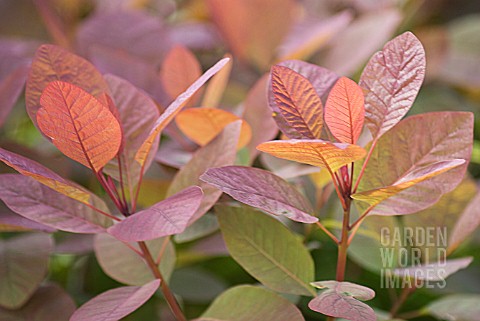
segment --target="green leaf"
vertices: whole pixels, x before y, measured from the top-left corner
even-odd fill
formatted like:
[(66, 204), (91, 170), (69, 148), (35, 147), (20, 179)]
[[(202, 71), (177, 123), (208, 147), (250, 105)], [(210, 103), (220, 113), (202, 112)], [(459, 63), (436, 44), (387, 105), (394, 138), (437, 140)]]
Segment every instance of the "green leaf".
[(198, 321), (217, 320), (240, 321), (277, 321), (281, 320), (296, 321), (305, 321), (297, 307), (286, 299), (269, 290), (254, 286), (244, 285), (231, 288), (219, 296), (202, 316)]
[(479, 320), (480, 310), (480, 294), (454, 294), (442, 298), (430, 304), (425, 308), (425, 312), (439, 319), (443, 320), (470, 321)]
[(308, 284), (314, 279), (314, 263), (308, 251), (299, 238), (285, 227), (282, 223), (267, 215), (247, 207), (236, 207), (219, 206), (215, 208), (222, 232), (228, 249), (234, 259), (248, 272), (266, 286), (276, 291), (309, 296), (315, 295), (315, 290)]

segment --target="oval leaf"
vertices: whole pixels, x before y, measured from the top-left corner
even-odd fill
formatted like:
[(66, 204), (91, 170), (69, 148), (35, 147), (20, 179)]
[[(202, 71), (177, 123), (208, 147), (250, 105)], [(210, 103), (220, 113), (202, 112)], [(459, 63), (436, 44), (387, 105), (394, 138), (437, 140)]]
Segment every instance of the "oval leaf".
[[(120, 241), (108, 234), (96, 234), (94, 242), (94, 248), (96, 257), (103, 271), (112, 278), (119, 282), (130, 285), (142, 285), (155, 279), (149, 267), (142, 257), (134, 251), (141, 252), (138, 243), (131, 243), (127, 244)], [(161, 255), (161, 261), (158, 265), (165, 280), (169, 279), (175, 266), (175, 250), (172, 243), (164, 238), (160, 238), (145, 242), (149, 250), (154, 256), (155, 261), (158, 262)]]
[(285, 140), (281, 141), (272, 141), (261, 144), (256, 148), (276, 157), (307, 164), (327, 169), (331, 173), (335, 172), (341, 167), (364, 157), (366, 153), (364, 149), (359, 146), (342, 143), (336, 143), (320, 140)]
[(276, 321), (280, 320), (297, 321), (303, 321), (305, 320), (300, 311), (297, 307), (286, 299), (269, 290), (254, 286), (244, 285), (231, 288), (218, 296), (212, 304), (198, 321), (215, 319), (213, 320), (246, 321)]
[[(26, 96), (26, 105), (27, 111), (34, 124), (37, 125), (37, 112), (40, 108), (40, 96), (49, 83), (58, 80), (68, 82), (81, 88), (93, 96), (98, 97), (103, 93), (108, 92), (108, 87), (99, 71), (89, 62), (82, 58), (65, 50), (58, 46), (46, 44), (39, 47), (35, 54), (27, 80), (25, 96)], [(106, 100), (101, 102), (106, 104)]]
[(410, 32), (406, 32), (390, 41), (384, 46), (383, 50), (376, 53), (370, 60), (364, 70), (360, 78), (359, 85), (364, 89), (365, 97), (365, 109), (366, 125), (370, 130), (374, 138), (378, 138), (390, 129), (404, 117), (411, 107), (424, 80), (426, 64), (425, 57), (425, 53), (422, 45), (418, 39)]
[(365, 110), (364, 107), (364, 97), (361, 88), (353, 81), (345, 77), (341, 77), (336, 83), (330, 92), (325, 108), (325, 121), (330, 131), (338, 141), (345, 143), (355, 144), (360, 136), (363, 127)]
[(47, 274), (49, 257), (53, 249), (53, 240), (50, 235), (38, 233), (21, 235), (5, 240), (0, 240), (0, 277), (0, 306), (10, 309), (15, 309), (20, 307), (28, 301)]
[(73, 315), (69, 321), (117, 321), (130, 314), (144, 304), (153, 295), (160, 285), (160, 280), (155, 280), (141, 287), (135, 286), (122, 287), (110, 290), (95, 297), (80, 307)]
[(275, 219), (264, 214), (245, 207), (238, 208), (222, 206), (217, 206), (216, 211), (222, 232), (228, 249), (233, 258), (248, 272), (266, 286), (276, 291), (287, 293), (311, 296), (316, 294), (308, 283), (314, 278), (314, 264), (310, 254), (299, 238), (292, 233), (281, 223)]
[(412, 170), (401, 178), (391, 186), (379, 188), (372, 190), (356, 193), (350, 196), (354, 199), (369, 203), (372, 207), (376, 205), (388, 198), (394, 196), (404, 190), (424, 181), (439, 175), (459, 166), (465, 163), (465, 160), (459, 159), (454, 159), (456, 160), (438, 162), (419, 168)]
[(190, 221), (189, 224), (203, 215), (214, 205), (221, 195), (222, 191), (200, 180), (200, 176), (208, 169), (214, 167), (226, 166), (234, 164), (236, 157), (236, 150), (235, 146), (237, 145), (240, 133), (241, 122), (237, 121), (226, 126), (222, 133), (220, 134), (209, 143), (203, 147), (199, 148), (194, 154), (189, 162), (178, 171), (168, 189), (167, 195), (170, 196), (192, 185), (197, 185), (202, 188), (204, 195), (200, 207)]
[(465, 258), (456, 259), (448, 260), (443, 260), (436, 262), (428, 264), (424, 264), (420, 266), (416, 266), (405, 268), (398, 268), (393, 270), (392, 274), (405, 278), (410, 278), (418, 280), (437, 281), (443, 281), (449, 276), (464, 268), (468, 267), (473, 260), (473, 257), (467, 257)]
[(122, 140), (121, 127), (114, 115), (110, 112), (109, 108), (92, 96), (77, 86), (63, 82), (57, 81), (49, 84), (42, 94), (40, 101), (42, 108), (37, 111), (37, 119), (39, 128), (47, 137), (51, 138), (56, 147), (67, 156), (97, 172), (117, 154)]
[(363, 301), (372, 300), (375, 296), (375, 292), (371, 289), (364, 286), (349, 282), (341, 282), (333, 280), (323, 281), (312, 282), (311, 285), (317, 288), (322, 289), (328, 288), (340, 293), (350, 296)]
[(156, 204), (149, 208), (134, 214), (128, 217), (121, 222), (109, 228), (108, 232), (120, 240), (127, 242), (135, 242), (149, 240), (183, 232), (187, 226), (190, 219), (195, 213), (200, 205), (203, 195), (201, 187), (193, 186), (182, 191)]
[(468, 205), (455, 224), (452, 231), (449, 235), (448, 250), (450, 252), (454, 250), (459, 245), (470, 235), (475, 231), (480, 224), (480, 215), (478, 209), (480, 205), (480, 193), (478, 193)]
[(212, 168), (206, 171), (201, 177), (202, 180), (216, 187), (231, 196), (235, 199), (246, 204), (260, 209), (274, 215), (283, 215), (295, 221), (306, 223), (314, 223), (318, 221), (317, 217), (312, 216), (313, 210), (307, 200), (293, 187), (289, 183), (277, 176), (267, 171), (255, 168), (236, 166), (228, 166), (219, 168)]
[(105, 231), (105, 228), (111, 225), (111, 219), (93, 210), (91, 207), (76, 201), (53, 190), (41, 184), (29, 177), (15, 174), (3, 174), (0, 180), (0, 197), (11, 210), (27, 218), (37, 222), (60, 230), (78, 233), (96, 233)]
[(295, 129), (303, 138), (310, 139), (316, 139), (320, 138), (323, 124), (323, 107), (320, 98), (309, 80), (293, 70), (287, 67), (276, 65), (271, 69), (271, 84), (275, 103), (287, 125)]
[(237, 116), (229, 112), (223, 110), (211, 108), (192, 108), (183, 111), (177, 115), (175, 122), (184, 134), (199, 145), (203, 146), (210, 142), (215, 137), (229, 124), (238, 120), (242, 120), (242, 124), (240, 136), (237, 147), (239, 149), (245, 146), (251, 140), (251, 128), (246, 122)]
[[(409, 117), (398, 124), (379, 139), (374, 149), (359, 186), (357, 190), (364, 191), (392, 185), (413, 171), (432, 164), (457, 159), (469, 160), (472, 148), (473, 114), (466, 112), (435, 112)], [(449, 171), (408, 188), (378, 204), (370, 213), (381, 215), (395, 215), (415, 213), (432, 205), (444, 194), (454, 189), (461, 181), (466, 170), (466, 163)]]
[(426, 312), (442, 320), (462, 320), (477, 321), (480, 314), (480, 294), (452, 294), (439, 299), (429, 304), (424, 310)]

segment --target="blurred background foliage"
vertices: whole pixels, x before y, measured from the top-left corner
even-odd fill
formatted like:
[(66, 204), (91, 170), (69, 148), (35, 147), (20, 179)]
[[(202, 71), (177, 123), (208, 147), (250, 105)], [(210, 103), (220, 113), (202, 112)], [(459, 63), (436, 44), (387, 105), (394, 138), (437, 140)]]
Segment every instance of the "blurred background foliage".
[[(427, 74), (425, 83), (410, 113), (414, 114), (442, 110), (473, 111), (479, 123), (480, 103), (480, 1), (468, 0), (183, 0), (0, 0), (0, 146), (36, 160), (59, 173), (101, 194), (100, 188), (86, 169), (64, 157), (38, 133), (26, 114), (21, 82), (15, 83), (8, 79), (15, 73), (24, 73), (39, 43), (56, 43), (92, 61), (101, 72), (116, 74), (128, 80), (154, 97), (161, 110), (173, 99), (159, 80), (164, 61), (172, 49), (179, 45), (191, 50), (204, 70), (228, 53), (233, 56), (233, 68), (219, 106), (240, 115), (253, 88), (274, 63), (287, 59), (300, 59), (314, 63), (356, 80), (369, 57), (393, 37), (407, 30), (411, 31), (423, 42), (427, 55)], [(198, 235), (177, 244), (176, 269), (171, 278), (172, 289), (183, 298), (188, 317), (196, 317), (223, 291), (236, 284), (255, 283), (254, 279), (229, 257), (218, 231), (218, 225), (213, 219)], [(58, 283), (79, 306), (97, 294), (120, 285), (102, 271), (93, 253), (93, 237), (57, 232), (46, 283)], [(179, 167), (187, 161), (197, 146), (185, 137), (180, 137), (191, 149), (182, 148), (177, 136), (165, 135), (156, 162), (142, 187), (140, 205), (148, 206), (164, 198), (170, 181)], [(346, 275), (377, 290), (374, 306), (388, 311), (395, 293), (379, 288), (378, 275), (368, 258), (368, 254), (378, 250), (368, 237), (358, 237)], [(321, 215), (330, 216), (329, 227), (338, 228), (334, 213), (337, 205), (321, 196), (322, 178), (298, 175), (306, 168), (273, 160), (263, 155), (255, 160), (255, 166), (264, 167), (284, 177), (289, 177), (316, 204), (326, 204)], [(480, 237), (478, 233), (458, 250), (459, 255), (472, 255), (477, 260), (467, 269), (449, 278), (447, 288), (441, 292), (478, 293), (480, 288)], [(314, 231), (307, 240), (316, 264), (317, 274), (322, 279), (334, 278), (336, 249), (320, 232)], [(476, 181), (480, 176), (480, 127), (476, 125), (474, 150), (469, 175), (459, 198), (451, 196), (458, 214), (476, 193)], [(170, 320), (169, 313), (159, 295), (124, 320)], [(26, 228), (17, 225), (4, 205), (0, 207), (0, 223), (1, 237), (7, 240)], [(436, 291), (419, 289), (407, 303), (405, 310), (420, 308), (441, 294)], [(312, 320), (319, 320), (323, 317), (306, 309), (306, 302), (299, 302), (305, 315)], [(451, 202), (444, 200), (431, 211), (444, 213)], [(249, 156), (240, 151), (239, 163), (247, 164)], [(256, 97), (253, 104), (265, 104), (265, 98)], [(253, 132), (264, 130), (261, 125), (252, 126)], [(0, 173), (13, 172), (2, 164)], [(417, 226), (423, 222), (409, 222)], [(299, 232), (300, 226), (292, 225)]]

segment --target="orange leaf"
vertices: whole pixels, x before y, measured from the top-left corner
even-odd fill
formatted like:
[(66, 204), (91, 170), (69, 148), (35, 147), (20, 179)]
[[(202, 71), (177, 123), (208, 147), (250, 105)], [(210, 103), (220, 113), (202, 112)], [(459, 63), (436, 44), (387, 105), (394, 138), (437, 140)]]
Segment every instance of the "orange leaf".
[(58, 81), (54, 81), (47, 86), (41, 95), (40, 102), (41, 107), (37, 113), (37, 121), (40, 129), (47, 137), (51, 138), (55, 146), (67, 156), (97, 172), (101, 170), (103, 166), (117, 154), (122, 140), (121, 128), (115, 116), (110, 112), (108, 107), (102, 104), (94, 97), (75, 85)]
[[(202, 73), (201, 66), (193, 53), (187, 48), (178, 44), (170, 50), (164, 60), (160, 72), (160, 78), (167, 94), (173, 99), (175, 98), (187, 89)], [(197, 100), (200, 92), (197, 92), (192, 98), (191, 103), (194, 104)]]
[(459, 166), (465, 163), (465, 160), (461, 159), (453, 159), (455, 160), (437, 162), (433, 164), (416, 169), (407, 174), (392, 185), (362, 192), (356, 193), (351, 196), (354, 199), (368, 203), (373, 206), (377, 205), (384, 200), (397, 194), (404, 190), (428, 179), (434, 177)]
[[(230, 60), (227, 65), (214, 76), (209, 83), (207, 87), (202, 101), (201, 106), (208, 107), (218, 107), (227, 85), (232, 68), (233, 65), (232, 60)], [(229, 54), (225, 54), (223, 58), (228, 58), (230, 59), (233, 57)]]
[[(229, 112), (223, 110), (211, 108), (191, 108), (183, 111), (177, 115), (176, 120), (177, 125), (184, 134), (192, 140), (202, 146), (206, 145), (209, 142), (223, 130), (225, 126), (233, 122), (242, 119), (237, 116)], [(242, 120), (241, 132), (237, 148), (240, 148), (246, 145), (251, 139), (251, 129), (248, 123)]]
[(325, 108), (325, 121), (332, 134), (341, 142), (355, 144), (359, 137), (363, 127), (365, 110), (364, 105), (364, 98), (362, 90), (355, 82), (345, 77), (341, 77), (336, 83), (330, 92)]
[(364, 157), (367, 152), (361, 147), (356, 145), (352, 145), (344, 143), (334, 143), (321, 140), (285, 140), (281, 141), (272, 141), (261, 144), (256, 148), (262, 151), (266, 152), (276, 157), (320, 167), (325, 168), (331, 173), (335, 172), (341, 167)]
[(141, 166), (143, 171), (144, 166), (153, 144), (161, 132), (185, 105), (189, 100), (207, 81), (227, 64), (230, 59), (228, 58), (224, 58), (218, 62), (208, 70), (192, 84), (170, 104), (160, 117), (156, 121), (147, 138), (140, 147), (135, 155), (135, 159)]
[(323, 109), (321, 100), (309, 80), (293, 70), (287, 67), (276, 65), (272, 67), (271, 74), (272, 87), (275, 103), (287, 124), (292, 127), (304, 137), (308, 139), (316, 139), (320, 138), (323, 122)]

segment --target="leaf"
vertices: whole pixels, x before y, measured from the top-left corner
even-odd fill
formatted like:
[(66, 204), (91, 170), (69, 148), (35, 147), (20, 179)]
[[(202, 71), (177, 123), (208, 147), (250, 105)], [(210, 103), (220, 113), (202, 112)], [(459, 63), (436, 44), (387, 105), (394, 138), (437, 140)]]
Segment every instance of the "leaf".
[(10, 112), (14, 106), (20, 95), (22, 91), (24, 85), (28, 70), (27, 66), (19, 66), (6, 77), (0, 80), (0, 106), (2, 106), (0, 109), (0, 127), (2, 127), (6, 120)]
[(478, 193), (471, 201), (461, 215), (456, 221), (454, 226), (449, 236), (448, 248), (447, 251), (452, 252), (459, 245), (469, 236), (473, 233), (480, 224), (480, 216), (478, 210), (480, 202), (480, 193)]
[(312, 85), (307, 78), (287, 67), (276, 65), (271, 69), (271, 84), (275, 103), (287, 125), (294, 128), (303, 138), (310, 139), (315, 139), (320, 138), (323, 122), (323, 107), (320, 98)]
[(250, 165), (259, 153), (256, 146), (266, 141), (272, 140), (278, 134), (278, 128), (272, 116), (272, 112), (269, 107), (266, 93), (267, 91), (269, 80), (269, 75), (267, 73), (257, 81), (249, 91), (245, 100), (244, 101), (244, 108), (243, 117), (247, 123), (251, 126), (252, 137), (250, 141), (246, 146), (249, 152), (249, 163)]
[(389, 186), (361, 192), (351, 195), (352, 198), (361, 201), (369, 203), (372, 207), (391, 197), (396, 195), (402, 191), (411, 187), (419, 183), (439, 175), (459, 166), (465, 164), (465, 160), (461, 159), (455, 159), (448, 161), (442, 161), (421, 167), (412, 169), (401, 177), (393, 184)]
[(108, 233), (125, 242), (139, 242), (176, 234), (183, 232), (187, 226), (190, 219), (196, 212), (201, 202), (203, 195), (202, 189), (197, 186), (192, 186), (146, 209), (129, 216), (121, 222), (114, 225), (108, 229)]
[(215, 300), (198, 321), (213, 319), (235, 321), (276, 321), (280, 320), (301, 321), (305, 320), (297, 307), (286, 299), (269, 290), (262, 288), (249, 285), (241, 285), (229, 289), (216, 298)]
[(364, 90), (365, 96), (365, 108), (366, 124), (372, 134), (374, 139), (379, 137), (385, 133), (401, 120), (410, 109), (416, 97), (424, 79), (426, 66), (424, 49), (419, 40), (411, 32), (406, 32), (390, 41), (384, 46), (383, 50), (378, 52), (370, 59), (361, 76), (359, 84)]
[[(187, 48), (180, 45), (176, 45), (169, 51), (163, 61), (159, 76), (165, 90), (172, 100), (184, 92), (197, 78), (201, 76), (202, 72), (200, 64), (193, 53)], [(189, 104), (191, 105), (195, 105), (201, 92), (200, 89), (192, 98)]]
[(44, 232), (48, 233), (52, 233), (56, 231), (56, 229), (50, 227), (36, 222), (23, 217), (17, 214), (10, 210), (4, 205), (0, 203), (0, 232), (8, 232), (27, 231), (32, 230)]
[[(28, 77), (26, 85), (25, 100), (27, 111), (34, 124), (37, 125), (37, 113), (40, 108), (40, 98), (42, 93), (49, 83), (55, 81), (59, 81), (68, 82), (81, 88), (88, 93), (100, 99), (100, 95), (108, 91), (108, 87), (98, 70), (90, 63), (84, 59), (58, 46), (45, 44), (39, 47), (35, 54)], [(100, 102), (106, 103), (104, 100)]]
[(328, 288), (308, 303), (308, 307), (313, 310), (332, 317), (336, 317), (354, 321), (373, 321), (377, 320), (376, 314), (371, 307), (357, 300), (369, 300), (373, 298), (375, 294), (373, 290), (360, 285), (348, 282), (326, 281), (312, 283), (312, 285), (322, 288)]
[(257, 149), (268, 153), (276, 157), (307, 164), (327, 169), (331, 173), (335, 172), (341, 167), (364, 157), (366, 153), (364, 149), (359, 146), (342, 143), (334, 143), (321, 140), (308, 140), (295, 140), (273, 141), (268, 142), (258, 145)]
[(336, 72), (341, 75), (350, 75), (356, 72), (359, 68), (363, 66), (370, 56), (377, 50), (389, 39), (393, 36), (403, 18), (401, 12), (395, 8), (386, 8), (382, 9), (377, 7), (376, 10), (370, 12), (359, 16), (332, 40), (329, 44), (329, 50), (322, 61), (323, 66)]
[(95, 211), (89, 206), (83, 203), (78, 202), (51, 189), (37, 182), (31, 178), (15, 174), (2, 174), (0, 181), (0, 197), (12, 211), (34, 221), (60, 230), (78, 233), (97, 233), (105, 231), (105, 228), (111, 225), (111, 219)]
[(179, 296), (185, 301), (195, 304), (209, 304), (224, 291), (229, 288), (224, 280), (218, 275), (199, 267), (186, 267), (176, 270), (172, 277), (170, 287), (175, 294)]
[[(105, 79), (109, 86), (113, 100), (118, 111), (124, 138), (123, 147), (120, 151), (120, 157), (122, 157), (122, 172), (124, 175), (124, 180), (131, 189), (137, 184), (141, 170), (139, 165), (135, 160), (135, 155), (137, 151), (146, 138), (160, 114), (155, 102), (147, 95), (122, 78), (117, 77), (113, 75), (106, 75)], [(119, 179), (118, 161), (115, 159), (109, 162), (105, 167), (103, 171), (114, 178)], [(149, 167), (157, 150), (158, 144), (154, 143), (147, 160), (145, 168)]]
[(227, 86), (233, 65), (232, 56), (228, 53), (224, 55), (224, 58), (228, 58), (230, 59), (225, 68), (224, 68), (214, 76), (213, 76), (211, 81), (206, 88), (204, 96), (201, 103), (201, 106), (210, 107), (218, 107), (220, 103), (222, 96), (224, 93)]
[(217, 27), (228, 46), (235, 56), (242, 61), (251, 63), (262, 69), (268, 68), (277, 47), (282, 41), (294, 20), (296, 5), (294, 1), (288, 0), (246, 0), (242, 1), (230, 0), (208, 0), (206, 4), (213, 21)]
[(53, 240), (50, 235), (38, 233), (23, 234), (7, 239), (0, 239), (0, 277), (0, 306), (10, 309), (17, 309), (24, 305), (34, 293), (47, 274), (49, 257), (53, 249)]
[(441, 298), (429, 304), (424, 310), (427, 313), (439, 319), (444, 320), (473, 321), (478, 321), (480, 313), (480, 294), (452, 294)]
[(0, 308), (0, 319), (3, 321), (51, 321), (54, 315), (56, 320), (68, 320), (74, 312), (76, 308), (75, 303), (69, 295), (60, 287), (56, 285), (46, 285), (39, 288), (30, 299), (22, 308), (15, 310), (9, 310)]
[(473, 259), (472, 257), (466, 257), (464, 258), (447, 260), (441, 259), (437, 262), (404, 268), (397, 268), (392, 271), (393, 274), (404, 278), (410, 278), (418, 280), (437, 281), (444, 281), (447, 277), (468, 266), (469, 266)]
[(220, 109), (208, 108), (191, 108), (183, 111), (178, 114), (175, 121), (182, 132), (189, 138), (198, 144), (203, 146), (210, 142), (215, 137), (229, 124), (238, 120), (241, 120), (242, 124), (240, 136), (237, 147), (239, 149), (245, 146), (251, 139), (251, 129), (248, 123), (232, 113)]
[(201, 187), (204, 193), (204, 196), (198, 210), (190, 220), (189, 225), (208, 211), (217, 201), (221, 197), (222, 192), (210, 185), (200, 180), (200, 177), (208, 168), (225, 166), (234, 164), (236, 157), (236, 147), (240, 133), (240, 122), (237, 121), (226, 126), (220, 134), (210, 142), (196, 151), (189, 162), (178, 171), (170, 185), (167, 194), (170, 196), (192, 185), (197, 185)]
[[(141, 251), (137, 243), (129, 243), (128, 246), (107, 233), (95, 235), (94, 248), (96, 257), (103, 271), (109, 276), (118, 282), (130, 285), (142, 285), (155, 279), (146, 262), (136, 253), (131, 249), (133, 248), (137, 251)], [(167, 281), (170, 277), (174, 268), (176, 259), (175, 250), (171, 242), (164, 238), (160, 238), (149, 241), (146, 241), (146, 245), (156, 261), (158, 261), (159, 255), (163, 253), (159, 267), (162, 274)]]
[(336, 83), (330, 92), (325, 108), (325, 122), (333, 135), (339, 142), (354, 144), (356, 143), (362, 131), (364, 120), (364, 115), (365, 111), (364, 106), (364, 97), (361, 88), (353, 81), (345, 77), (341, 77)]
[(283, 215), (295, 221), (306, 223), (313, 223), (319, 220), (311, 214), (314, 212), (307, 200), (293, 187), (289, 183), (277, 176), (267, 171), (255, 168), (236, 166), (225, 166), (227, 167), (213, 168), (209, 169), (201, 177), (202, 180), (216, 187), (231, 196), (235, 199), (246, 204), (260, 209), (271, 214), (278, 215)]
[[(359, 192), (391, 185), (413, 170), (438, 162), (449, 161), (453, 159), (463, 159), (467, 162), (470, 158), (472, 146), (473, 115), (467, 112), (436, 112), (413, 116), (402, 121), (379, 139), (375, 147), (358, 188)], [(415, 213), (432, 205), (444, 194), (454, 189), (461, 181), (466, 170), (466, 162), (465, 164), (400, 192), (376, 206), (370, 213), (380, 215), (395, 215)]]
[(119, 287), (105, 292), (95, 297), (80, 307), (73, 315), (69, 321), (117, 321), (128, 315), (139, 308), (141, 306), (156, 292), (160, 284), (160, 280), (155, 280), (140, 287), (138, 286)]
[(352, 13), (348, 10), (341, 11), (342, 12), (320, 20), (314, 19), (305, 19), (292, 27), (291, 30), (281, 45), (278, 50), (278, 61), (282, 61), (292, 59), (308, 60), (315, 52), (324, 47), (330, 42), (332, 38), (342, 30), (349, 24), (353, 17)]
[(145, 163), (153, 145), (160, 133), (177, 114), (185, 105), (188, 101), (200, 88), (206, 82), (215, 74), (220, 70), (228, 63), (229, 59), (226, 58), (221, 60), (207, 71), (199, 78), (184, 92), (176, 98), (156, 121), (146, 140), (143, 143), (135, 155), (135, 160), (144, 168)]
[[(280, 63), (277, 65), (286, 67), (298, 73), (307, 79), (315, 89), (316, 93), (321, 97), (324, 97), (328, 91), (334, 84), (338, 78), (338, 75), (328, 69), (298, 60), (289, 60)], [(276, 103), (271, 81), (269, 81), (268, 96), (268, 103), (273, 112), (273, 117), (279, 128), (285, 135), (291, 139), (300, 139), (304, 138), (303, 135), (289, 125), (284, 118), (280, 108)]]
[(207, 213), (201, 217), (191, 225), (187, 227), (185, 231), (179, 234), (175, 235), (174, 239), (176, 243), (180, 244), (193, 241), (211, 234), (219, 229), (218, 221), (215, 215), (211, 213)]
[(224, 239), (231, 256), (249, 273), (267, 287), (280, 292), (310, 296), (314, 295), (314, 290), (307, 284), (314, 278), (314, 266), (313, 261), (308, 251), (299, 238), (287, 229), (282, 223), (271, 217), (246, 207), (237, 208), (233, 207), (217, 206), (216, 211)]
[(95, 98), (80, 88), (65, 82), (56, 81), (49, 84), (42, 94), (40, 101), (41, 107), (37, 113), (38, 126), (43, 133), (52, 140), (55, 146), (67, 156), (91, 169), (96, 173), (117, 154), (122, 140), (121, 127), (117, 120), (107, 107)]

